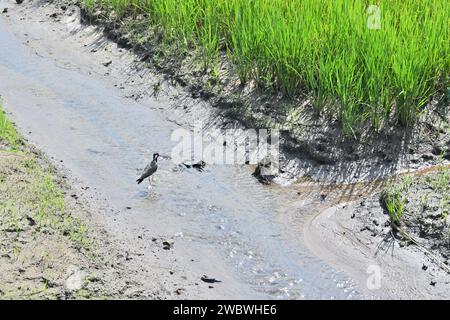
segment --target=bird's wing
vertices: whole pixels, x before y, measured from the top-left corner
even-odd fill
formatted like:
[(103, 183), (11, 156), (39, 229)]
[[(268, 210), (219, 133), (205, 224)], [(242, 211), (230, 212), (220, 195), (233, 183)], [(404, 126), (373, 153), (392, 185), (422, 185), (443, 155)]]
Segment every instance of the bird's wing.
[(157, 169), (157, 165), (154, 165), (151, 163), (147, 165), (141, 175), (140, 179), (144, 179), (152, 175)]

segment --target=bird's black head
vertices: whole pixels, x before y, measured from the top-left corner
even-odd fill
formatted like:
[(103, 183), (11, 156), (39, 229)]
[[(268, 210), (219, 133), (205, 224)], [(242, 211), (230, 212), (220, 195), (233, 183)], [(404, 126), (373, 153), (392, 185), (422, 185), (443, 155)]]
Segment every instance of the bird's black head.
[(160, 156), (159, 153), (154, 153), (153, 156), (153, 160), (157, 161), (159, 156)]

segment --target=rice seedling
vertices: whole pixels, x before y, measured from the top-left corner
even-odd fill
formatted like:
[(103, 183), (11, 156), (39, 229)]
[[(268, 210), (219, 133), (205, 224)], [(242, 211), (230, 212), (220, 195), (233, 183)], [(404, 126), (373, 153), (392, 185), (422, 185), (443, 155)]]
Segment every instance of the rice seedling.
[[(85, 5), (89, 8), (100, 6), (108, 10), (112, 10), (120, 17), (146, 12), (150, 27), (162, 30), (165, 42), (174, 43), (186, 50), (194, 49), (200, 52), (206, 67), (217, 66), (220, 51), (226, 52), (242, 82), (255, 79), (260, 85), (284, 92), (288, 97), (307, 93), (315, 99), (317, 108), (325, 108), (339, 118), (345, 132), (350, 133), (367, 123), (377, 129), (384, 125), (410, 125), (436, 92), (449, 87), (449, 56), (450, 8), (445, 0), (282, 0), (118, 0), (85, 0)], [(368, 24), (374, 19), (379, 22), (379, 28), (373, 28)], [(374, 1), (377, 10), (367, 10)]]

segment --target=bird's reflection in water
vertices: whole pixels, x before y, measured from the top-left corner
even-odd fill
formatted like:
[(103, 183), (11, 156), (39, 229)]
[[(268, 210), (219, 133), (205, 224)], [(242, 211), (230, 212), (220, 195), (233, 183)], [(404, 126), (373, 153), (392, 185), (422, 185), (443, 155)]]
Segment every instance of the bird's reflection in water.
[(161, 195), (158, 193), (154, 191), (150, 190), (149, 191), (147, 197), (148, 199), (155, 200), (159, 199)]
[(133, 195), (133, 199), (153, 199), (151, 200), (159, 199), (161, 195), (154, 190), (154, 188), (150, 188), (152, 189), (143, 190), (136, 192), (134, 196)]

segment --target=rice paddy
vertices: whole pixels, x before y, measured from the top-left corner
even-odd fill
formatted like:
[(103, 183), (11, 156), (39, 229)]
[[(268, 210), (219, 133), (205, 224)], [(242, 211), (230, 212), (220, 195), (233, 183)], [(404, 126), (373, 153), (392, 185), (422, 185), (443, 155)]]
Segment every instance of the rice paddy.
[(113, 11), (120, 17), (145, 13), (148, 18), (149, 27), (161, 29), (165, 41), (176, 43), (181, 50), (197, 50), (205, 61), (213, 70), (217, 67), (220, 55), (225, 52), (242, 82), (256, 80), (259, 85), (292, 96), (305, 95), (312, 98), (317, 109), (326, 109), (340, 119), (345, 132), (349, 133), (367, 123), (377, 129), (383, 126), (410, 125), (437, 92), (445, 92), (449, 84), (450, 61), (449, 56), (450, 8), (445, 0), (239, 0), (83, 0), (88, 8), (99, 6)]

